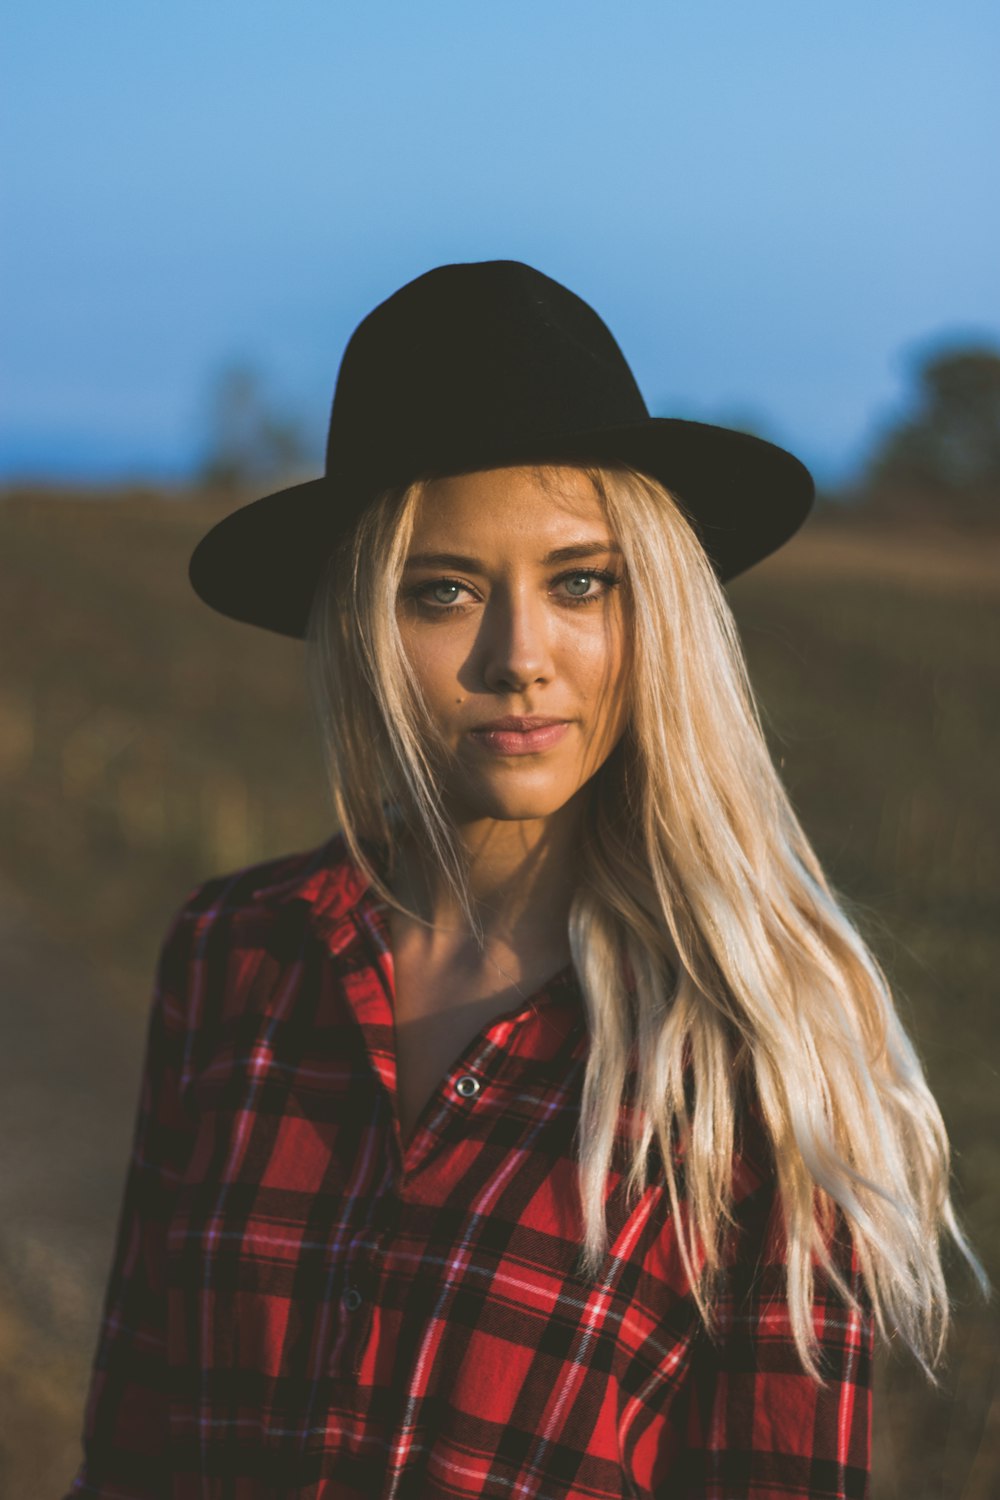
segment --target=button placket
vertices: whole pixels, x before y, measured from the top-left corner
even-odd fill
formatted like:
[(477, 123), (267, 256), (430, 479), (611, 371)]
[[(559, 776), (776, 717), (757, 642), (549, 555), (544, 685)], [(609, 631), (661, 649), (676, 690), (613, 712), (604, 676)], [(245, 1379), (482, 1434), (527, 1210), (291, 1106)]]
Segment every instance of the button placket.
[(358, 1286), (349, 1284), (341, 1295), (341, 1303), (346, 1315), (351, 1321), (351, 1331), (346, 1351), (348, 1363), (352, 1378), (356, 1378), (360, 1373), (365, 1351), (370, 1339), (374, 1308), (373, 1295), (364, 1296)]

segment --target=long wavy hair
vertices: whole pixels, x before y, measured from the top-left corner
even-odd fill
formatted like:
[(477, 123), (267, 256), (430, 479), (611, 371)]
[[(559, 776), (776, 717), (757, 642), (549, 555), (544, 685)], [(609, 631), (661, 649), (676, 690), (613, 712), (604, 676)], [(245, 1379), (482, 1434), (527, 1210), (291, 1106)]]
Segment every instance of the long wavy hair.
[[(949, 1235), (987, 1295), (989, 1283), (952, 1209), (948, 1136), (919, 1059), (896, 1011), (887, 978), (824, 873), (772, 762), (728, 599), (682, 506), (661, 484), (629, 467), (579, 465), (593, 484), (622, 553), (631, 657), (630, 701), (626, 732), (592, 780), (567, 935), (588, 1021), (589, 1043), (577, 1140), (585, 1273), (596, 1277), (609, 1247), (604, 1207), (613, 1148), (631, 1068), (640, 1127), (633, 1130), (625, 1192), (633, 1202), (645, 1186), (655, 1138), (678, 1231), (679, 1252), (708, 1330), (732, 1205), (732, 1173), (740, 1104), (749, 1089), (772, 1147), (784, 1225), (790, 1325), (804, 1369), (819, 1381), (812, 1312), (814, 1257), (855, 1312), (858, 1300), (828, 1253), (828, 1238), (839, 1210), (851, 1229), (876, 1329), (905, 1341), (932, 1382), (949, 1333), (950, 1303), (942, 1265), (942, 1240)], [(390, 849), (407, 829), (434, 858), (480, 943), (483, 933), (468, 900), (467, 861), (438, 794), (447, 753), (420, 693), (397, 627), (397, 599), (422, 481), (378, 496), (329, 559), (312, 604), (306, 639), (306, 671), (337, 819), (351, 853), (386, 903), (404, 911), (362, 846), (365, 839)], [(683, 1214), (675, 1158), (679, 1142), (683, 1150)], [(534, 471), (544, 483), (556, 470), (543, 464)], [(634, 982), (626, 995), (623, 964)]]

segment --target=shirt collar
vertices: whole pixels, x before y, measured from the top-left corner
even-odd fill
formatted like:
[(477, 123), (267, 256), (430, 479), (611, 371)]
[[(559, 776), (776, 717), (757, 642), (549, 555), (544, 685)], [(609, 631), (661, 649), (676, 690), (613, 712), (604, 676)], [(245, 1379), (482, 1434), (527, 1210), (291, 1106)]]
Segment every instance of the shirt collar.
[[(250, 899), (276, 908), (300, 899), (309, 907), (311, 924), (335, 953), (353, 939), (359, 917), (378, 932), (385, 945), (389, 946), (388, 908), (352, 855), (343, 832), (338, 831), (315, 849), (284, 858), (277, 869), (272, 865), (263, 880), (250, 890)], [(578, 1009), (581, 997), (573, 966), (569, 964), (536, 995), (536, 1003), (548, 1005), (569, 1002), (570, 1009)], [(386, 867), (383, 848), (373, 840), (361, 836), (360, 846), (371, 864), (384, 878)]]
[[(358, 902), (371, 883), (352, 856), (343, 832), (338, 831), (313, 850), (288, 856), (279, 862), (270, 861), (264, 870), (265, 878), (250, 890), (249, 899), (273, 905), (282, 905), (295, 899), (303, 899), (333, 917), (345, 916)], [(381, 873), (384, 868), (375, 845), (363, 837), (361, 845), (368, 858)]]

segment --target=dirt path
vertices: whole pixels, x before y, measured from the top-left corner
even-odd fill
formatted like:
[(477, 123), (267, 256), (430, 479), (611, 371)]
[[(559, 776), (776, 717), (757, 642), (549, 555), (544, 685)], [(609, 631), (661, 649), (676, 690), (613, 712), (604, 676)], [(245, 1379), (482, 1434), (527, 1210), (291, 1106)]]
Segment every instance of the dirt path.
[(0, 880), (0, 1209), (0, 1495), (26, 1500), (55, 1500), (65, 1492), (79, 1461), (79, 1430), (129, 1148), (139, 1079), (144, 1023), (141, 1007), (126, 1015), (103, 994), (100, 985), (33, 920), (16, 890)]

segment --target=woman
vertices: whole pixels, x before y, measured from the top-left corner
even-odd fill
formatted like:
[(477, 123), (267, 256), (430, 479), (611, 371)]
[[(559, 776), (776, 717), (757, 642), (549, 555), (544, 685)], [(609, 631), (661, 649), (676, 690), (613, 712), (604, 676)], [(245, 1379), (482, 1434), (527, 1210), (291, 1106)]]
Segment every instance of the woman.
[(946, 1133), (881, 971), (827, 882), (770, 760), (722, 583), (780, 547), (807, 516), (813, 481), (794, 457), (749, 435), (649, 415), (619, 347), (589, 305), (530, 266), (504, 261), (439, 267), (396, 292), (355, 330), (338, 375), (324, 477), (244, 506), (212, 528), (192, 554), (190, 578), (200, 598), (228, 617), (304, 640), (339, 831), (320, 847), (208, 880), (183, 902), (161, 950), (133, 1151), (72, 1497), (265, 1497), (864, 1496), (868, 1487), (871, 1357), (875, 1333), (907, 1343), (930, 1374), (949, 1325), (939, 1244), (948, 1235), (982, 1276), (950, 1207)]

